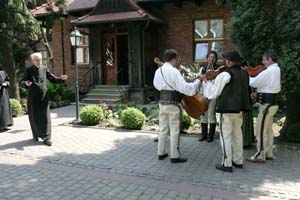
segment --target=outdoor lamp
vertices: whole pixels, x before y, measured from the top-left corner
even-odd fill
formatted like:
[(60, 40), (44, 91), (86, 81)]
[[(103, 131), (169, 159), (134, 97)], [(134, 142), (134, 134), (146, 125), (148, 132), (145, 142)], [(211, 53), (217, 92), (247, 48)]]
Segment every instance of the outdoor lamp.
[(77, 47), (81, 44), (82, 38), (83, 37), (79, 30), (76, 29), (76, 25), (73, 30), (70, 34), (70, 39), (72, 47), (73, 45), (74, 51), (74, 62), (76, 73), (76, 91), (75, 98), (76, 106), (76, 117), (75, 121), (79, 122), (79, 78), (78, 73), (77, 56)]

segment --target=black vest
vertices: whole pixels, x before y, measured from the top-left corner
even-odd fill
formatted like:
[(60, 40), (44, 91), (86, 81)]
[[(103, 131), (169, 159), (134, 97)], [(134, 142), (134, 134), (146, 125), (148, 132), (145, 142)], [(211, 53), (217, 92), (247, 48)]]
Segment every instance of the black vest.
[[(201, 73), (202, 75), (206, 73), (208, 66), (207, 64), (205, 65), (201, 68)], [(218, 69), (220, 67), (216, 64), (213, 65), (214, 70)]]
[(234, 66), (227, 68), (225, 71), (229, 73), (231, 76), (230, 82), (226, 84), (221, 94), (218, 99), (218, 102), (216, 111), (220, 113), (238, 113), (242, 111), (245, 112), (251, 110), (250, 99), (248, 87), (249, 83), (249, 77), (246, 71), (242, 70), (240, 66), (241, 65), (234, 65)]

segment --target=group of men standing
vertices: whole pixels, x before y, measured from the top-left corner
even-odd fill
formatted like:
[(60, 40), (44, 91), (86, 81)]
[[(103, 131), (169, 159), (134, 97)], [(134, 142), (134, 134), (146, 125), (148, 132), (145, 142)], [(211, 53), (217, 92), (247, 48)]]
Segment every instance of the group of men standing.
[[(157, 70), (154, 77), (154, 85), (156, 89), (160, 91), (160, 98), (159, 109), (160, 107), (159, 122), (160, 130), (158, 142), (158, 159), (162, 160), (168, 157), (165, 148), (166, 140), (168, 133), (170, 133), (171, 163), (186, 162), (186, 158), (181, 157), (179, 146), (179, 140), (181, 117), (181, 110), (180, 103), (182, 98), (182, 94), (191, 96), (195, 94), (201, 85), (203, 96), (208, 99), (209, 107), (207, 112), (201, 118), (202, 136), (198, 141), (203, 141), (212, 142), (215, 134), (216, 122), (215, 112), (220, 113), (220, 139), (223, 155), (221, 164), (216, 164), (216, 169), (228, 172), (232, 172), (234, 167), (239, 168), (243, 168), (243, 135), (242, 130), (243, 118), (243, 114), (251, 110), (249, 86), (257, 88), (257, 94), (259, 106), (259, 113), (257, 119), (256, 127), (257, 153), (246, 160), (253, 162), (263, 162), (274, 159), (273, 150), (273, 134), (272, 125), (273, 117), (278, 109), (277, 100), (278, 94), (281, 90), (280, 75), (280, 69), (277, 63), (277, 57), (275, 51), (266, 51), (262, 56), (262, 61), (266, 69), (260, 73), (255, 77), (249, 77), (248, 73), (242, 69), (240, 54), (235, 50), (230, 50), (222, 55), (226, 69), (222, 72), (213, 80), (206, 80), (205, 75), (206, 71), (209, 67), (213, 70), (217, 69), (217, 53), (213, 51), (209, 52), (207, 56), (209, 64), (201, 68), (199, 79), (189, 84), (184, 80), (176, 66), (178, 56), (176, 51), (172, 49), (167, 49), (164, 54), (165, 58), (165, 64)], [(210, 125), (208, 132), (208, 123)]]

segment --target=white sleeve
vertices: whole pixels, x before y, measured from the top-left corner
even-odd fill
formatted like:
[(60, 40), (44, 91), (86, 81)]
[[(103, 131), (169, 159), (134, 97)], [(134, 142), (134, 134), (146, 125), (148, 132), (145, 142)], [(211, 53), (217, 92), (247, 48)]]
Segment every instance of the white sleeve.
[(159, 73), (160, 68), (158, 68), (155, 73), (154, 77), (153, 84), (156, 89), (160, 91), (161, 89), (162, 84), (160, 84), (159, 77), (160, 74)]
[(249, 80), (249, 84), (251, 87), (258, 88), (266, 86), (268, 82), (268, 79), (271, 77), (268, 77), (268, 73), (267, 72), (269, 71), (265, 70), (264, 70), (255, 77), (250, 77)]
[(218, 97), (221, 93), (226, 84), (230, 81), (231, 77), (229, 73), (227, 72), (221, 72), (216, 78), (214, 82), (208, 82), (206, 86), (208, 91), (207, 90), (207, 95), (206, 95), (208, 99), (214, 99)]
[(200, 80), (197, 79), (196, 81), (190, 83), (186, 82), (178, 70), (176, 70), (175, 74), (176, 74), (173, 85), (174, 85), (176, 90), (179, 92), (188, 96), (192, 96), (196, 94), (197, 90), (198, 89), (200, 84)]

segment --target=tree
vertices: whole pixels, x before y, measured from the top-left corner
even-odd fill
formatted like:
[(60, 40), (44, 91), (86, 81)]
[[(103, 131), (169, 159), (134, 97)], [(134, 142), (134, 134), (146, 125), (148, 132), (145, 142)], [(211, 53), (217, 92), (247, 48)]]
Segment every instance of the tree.
[[(47, 2), (49, 12), (53, 11), (52, 7), (55, 5), (60, 8), (60, 13), (65, 13), (66, 8), (65, 5), (65, 0), (58, 0), (54, 2), (50, 0), (1, 0), (0, 9), (0, 54), (0, 64), (3, 68), (8, 74), (11, 80), (11, 86), (9, 90), (10, 96), (14, 98), (19, 98), (18, 90), (18, 86), (16, 76), (16, 66), (21, 66), (24, 64), (25, 54), (28, 50), (28, 46), (32, 46), (39, 40), (39, 36), (41, 36), (41, 25), (30, 11), (30, 8), (32, 8), (39, 4)], [(48, 18), (53, 18), (50, 14)], [(47, 45), (47, 42), (41, 42)], [(52, 22), (50, 19), (48, 22)]]
[(282, 72), (282, 94), (286, 95), (286, 119), (284, 127), (281, 131), (281, 135), (285, 135), (290, 127), (294, 124), (300, 123), (300, 108), (297, 104), (300, 100), (300, 43), (300, 9), (299, 11), (300, 1), (290, 0), (259, 0), (255, 1), (251, 0), (216, 0), (216, 3), (220, 5), (226, 5), (231, 9), (232, 17), (228, 25), (229, 37), (231, 41), (240, 49), (242, 55), (252, 64), (256, 65), (261, 62), (261, 56), (264, 51), (268, 49), (273, 49), (277, 52)]

